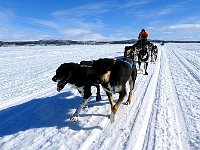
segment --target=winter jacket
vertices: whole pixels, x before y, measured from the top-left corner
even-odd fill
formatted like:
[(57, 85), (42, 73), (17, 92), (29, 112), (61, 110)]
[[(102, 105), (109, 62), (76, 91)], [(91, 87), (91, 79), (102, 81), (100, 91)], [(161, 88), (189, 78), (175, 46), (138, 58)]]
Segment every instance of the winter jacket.
[(138, 38), (147, 38), (148, 36), (148, 32), (144, 31), (146, 32), (140, 32)]

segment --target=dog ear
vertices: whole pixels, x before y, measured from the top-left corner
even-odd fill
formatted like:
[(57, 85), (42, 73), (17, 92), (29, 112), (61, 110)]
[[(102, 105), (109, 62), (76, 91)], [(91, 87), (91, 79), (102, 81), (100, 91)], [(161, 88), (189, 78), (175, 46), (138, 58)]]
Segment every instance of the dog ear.
[(65, 75), (69, 73), (70, 72), (74, 72), (79, 66), (80, 68), (80, 65), (75, 63), (63, 63), (65, 64), (61, 64), (59, 68), (58, 68), (56, 72), (59, 73), (65, 74)]
[(108, 59), (108, 63), (107, 61), (108, 65), (113, 66), (115, 64), (115, 60), (113, 59)]
[(93, 69), (96, 65), (97, 60), (93, 60), (92, 62), (93, 66), (92, 65)]

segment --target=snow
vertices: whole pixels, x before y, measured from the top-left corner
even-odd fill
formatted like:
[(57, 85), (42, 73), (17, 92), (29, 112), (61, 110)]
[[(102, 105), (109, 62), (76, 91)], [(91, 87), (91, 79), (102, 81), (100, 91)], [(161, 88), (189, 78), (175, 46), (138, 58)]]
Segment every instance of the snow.
[[(95, 98), (96, 89), (92, 88), (93, 94), (89, 102), (90, 108), (82, 110), (78, 123), (71, 123), (69, 120), (82, 98), (76, 89), (67, 84), (59, 94), (56, 90), (56, 84), (51, 80), (60, 64), (67, 62), (79, 62), (83, 60), (95, 60), (99, 58), (115, 58), (123, 55), (125, 45), (85, 45), (63, 46), (0, 47), (0, 148), (2, 150), (32, 150), (39, 149), (52, 150), (56, 149), (63, 150), (75, 150), (79, 149), (84, 150), (120, 150), (122, 149), (131, 150), (152, 149), (161, 150), (165, 149), (178, 150), (200, 149), (200, 62), (200, 44), (172, 44), (168, 43), (163, 46), (157, 44), (159, 51), (158, 59), (155, 63), (150, 61), (148, 68), (149, 75), (138, 74), (134, 90), (134, 96), (130, 106), (122, 105), (117, 113), (115, 122), (111, 123), (108, 117), (110, 113), (110, 106), (105, 92), (101, 89), (102, 101), (96, 103)], [(114, 98), (117, 99), (117, 93)]]

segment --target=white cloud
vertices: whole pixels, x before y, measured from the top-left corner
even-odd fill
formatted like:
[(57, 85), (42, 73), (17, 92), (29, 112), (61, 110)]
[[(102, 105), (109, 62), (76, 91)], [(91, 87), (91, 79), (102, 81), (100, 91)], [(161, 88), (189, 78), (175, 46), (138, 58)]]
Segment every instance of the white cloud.
[(184, 30), (185, 29), (196, 30), (200, 30), (200, 24), (178, 24), (180, 25), (175, 25), (166, 27), (166, 29), (170, 29), (174, 30), (175, 29), (179, 29)]
[(148, 2), (148, 1), (143, 0), (145, 1), (138, 1), (140, 2), (136, 1), (131, 0), (131, 1), (124, 3), (119, 5), (119, 8), (126, 8), (135, 6), (140, 5), (142, 5)]
[(173, 34), (173, 32), (168, 31), (164, 31), (161, 33), (166, 34)]
[(139, 2), (137, 1), (130, 1), (123, 3), (112, 2), (110, 1), (108, 2), (96, 3), (85, 5), (84, 5), (77, 7), (69, 9), (63, 10), (59, 10), (52, 13), (52, 15), (57, 17), (61, 16), (70, 17), (85, 17), (89, 16), (100, 15), (111, 11), (115, 11), (120, 9), (124, 9), (131, 8), (135, 6), (144, 4), (148, 2), (149, 1), (144, 0)]
[(174, 10), (174, 8), (168, 7), (170, 8), (167, 8), (160, 10), (161, 11), (157, 14), (160, 15), (166, 15), (172, 13)]
[(58, 28), (58, 24), (53, 21), (46, 20), (36, 19), (31, 19), (31, 21), (37, 24), (45, 26), (51, 28)]
[(104, 13), (110, 10), (110, 6), (111, 8), (112, 6), (110, 3), (106, 2), (102, 3), (97, 3), (85, 5), (77, 7), (71, 9), (61, 10), (56, 11), (51, 14), (54, 16), (68, 16), (79, 17), (95, 15)]
[(87, 29), (77, 28), (73, 28), (75, 29), (66, 29), (61, 32), (62, 35), (63, 33), (63, 37), (68, 38), (66, 39), (77, 40), (83, 40), (88, 41), (86, 40), (99, 41), (104, 40), (107, 38), (103, 36), (102, 35), (91, 31)]
[(189, 1), (183, 1), (179, 2), (173, 3), (169, 5), (168, 5), (164, 8), (162, 8), (158, 14), (159, 15), (163, 15), (174, 14), (175, 16), (175, 13), (179, 13), (184, 12), (187, 10)]

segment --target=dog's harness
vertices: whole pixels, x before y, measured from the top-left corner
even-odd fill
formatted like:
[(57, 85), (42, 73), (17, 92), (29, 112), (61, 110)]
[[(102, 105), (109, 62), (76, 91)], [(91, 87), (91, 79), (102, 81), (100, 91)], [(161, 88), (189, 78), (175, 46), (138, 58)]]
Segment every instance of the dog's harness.
[(132, 70), (133, 63), (131, 63), (127, 61), (122, 59), (123, 58), (119, 58), (115, 61), (121, 61), (127, 63), (130, 67)]

